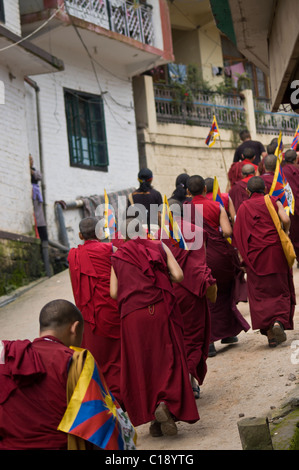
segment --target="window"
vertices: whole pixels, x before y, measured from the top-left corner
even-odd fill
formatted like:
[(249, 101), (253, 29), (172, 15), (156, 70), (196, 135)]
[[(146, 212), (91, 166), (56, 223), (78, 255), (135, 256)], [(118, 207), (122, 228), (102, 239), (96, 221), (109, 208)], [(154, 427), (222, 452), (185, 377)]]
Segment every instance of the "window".
[(4, 0), (0, 0), (0, 22), (5, 23), (5, 19), (4, 6)]
[(108, 156), (105, 125), (103, 103), (101, 96), (78, 92), (73, 90), (65, 89), (64, 91), (68, 136), (70, 159), (71, 166), (73, 166), (97, 170), (108, 171)]

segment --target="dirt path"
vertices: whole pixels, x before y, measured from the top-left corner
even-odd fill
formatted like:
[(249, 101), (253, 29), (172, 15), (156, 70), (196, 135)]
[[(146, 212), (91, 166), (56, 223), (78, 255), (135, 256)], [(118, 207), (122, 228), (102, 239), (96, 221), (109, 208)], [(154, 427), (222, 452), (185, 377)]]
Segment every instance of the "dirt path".
[[(239, 343), (232, 345), (223, 345), (219, 342), (214, 343), (218, 352), (216, 356), (208, 359), (208, 372), (201, 390), (201, 397), (197, 402), (201, 420), (192, 425), (178, 422), (178, 436), (172, 437), (152, 438), (148, 432), (149, 424), (138, 427), (138, 450), (241, 450), (241, 445), (237, 425), (241, 415), (245, 417), (261, 416), (271, 411), (271, 407), (278, 407), (280, 403), (294, 388), (299, 381), (299, 356), (294, 362), (294, 350), (291, 346), (297, 340), (299, 349), (299, 305), (296, 309), (294, 330), (287, 333), (287, 341), (274, 349), (269, 348), (265, 338), (257, 332), (250, 330), (239, 335)], [(0, 339), (34, 339), (38, 334), (38, 318), (41, 307), (47, 302), (55, 298), (62, 298), (73, 301), (68, 272), (66, 271), (40, 283), (9, 304), (0, 309)], [(250, 325), (248, 304), (240, 304), (239, 308)], [(299, 294), (299, 270), (294, 268), (294, 279), (296, 291)]]
[[(242, 332), (239, 336), (239, 342), (233, 345), (223, 345), (219, 342), (214, 343), (218, 352), (216, 356), (208, 359), (208, 372), (204, 383), (201, 388), (201, 397), (197, 402), (201, 420), (191, 426), (182, 422), (178, 422), (178, 435), (173, 437), (152, 438), (148, 432), (148, 425), (144, 425), (137, 428), (138, 436), (138, 449), (143, 450), (242, 450), (237, 423), (243, 417), (251, 417), (265, 415), (281, 403), (299, 382), (299, 353), (296, 357), (294, 346), (299, 347), (299, 306), (296, 306), (294, 330), (287, 333), (287, 341), (273, 350), (268, 347), (266, 338), (262, 336), (259, 332), (250, 330), (246, 333)], [(244, 304), (239, 304), (239, 308), (250, 325), (249, 306)], [(294, 268), (294, 280), (297, 294), (299, 291), (299, 270)], [(292, 342), (297, 340), (298, 344)]]

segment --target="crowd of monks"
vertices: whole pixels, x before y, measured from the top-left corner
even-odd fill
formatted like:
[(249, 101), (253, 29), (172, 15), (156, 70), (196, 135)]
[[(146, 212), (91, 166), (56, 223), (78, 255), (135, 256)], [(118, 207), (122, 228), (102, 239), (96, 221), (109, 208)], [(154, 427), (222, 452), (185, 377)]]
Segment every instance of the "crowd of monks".
[[(97, 241), (95, 234), (97, 219), (90, 218), (81, 220), (80, 231), (84, 244), (70, 251), (69, 265), (75, 300), (87, 323), (82, 344), (92, 352), (105, 374), (108, 385), (135, 426), (150, 422), (149, 431), (152, 436), (172, 435), (177, 433), (176, 421), (192, 423), (199, 419), (196, 401), (207, 372), (207, 358), (217, 354), (214, 343), (219, 340), (225, 344), (237, 342), (239, 333), (253, 327), (267, 338), (268, 346), (272, 348), (286, 340), (286, 330), (293, 328), (295, 300), (292, 271), (284, 254), (280, 238), (265, 201), (273, 180), (276, 162), (275, 147), (271, 144), (257, 165), (254, 149), (244, 147), (241, 161), (232, 163), (228, 173), (229, 190), (221, 194), (224, 207), (213, 199), (213, 179), (183, 174), (178, 176), (176, 189), (169, 200), (174, 219), (181, 231), (188, 249), (183, 249), (171, 238), (163, 233), (163, 227), (148, 237), (149, 221), (144, 221), (144, 236), (136, 235), (136, 228), (128, 235), (132, 218), (128, 217), (122, 231), (123, 236), (117, 236), (105, 243)], [(289, 150), (284, 153), (283, 169), (297, 199), (299, 171), (296, 151)], [(296, 224), (297, 213), (288, 217), (280, 201), (271, 196), (270, 201), (286, 233), (290, 235), (296, 249), (298, 230), (291, 230), (291, 226)], [(134, 206), (134, 195), (139, 202), (148, 195), (150, 201), (152, 188), (152, 173), (148, 171), (148, 181), (139, 179), (146, 188), (132, 194), (130, 204)], [(248, 301), (250, 306), (251, 326), (238, 310), (238, 303)], [(199, 245), (194, 242), (199, 239), (203, 240)]]
[[(177, 421), (193, 423), (200, 419), (196, 401), (207, 374), (207, 359), (217, 354), (214, 343), (219, 340), (225, 344), (237, 342), (239, 333), (250, 329), (259, 330), (265, 337), (267, 347), (276, 347), (286, 339), (286, 330), (293, 330), (293, 319), (296, 300), (291, 266), (282, 247), (280, 233), (273, 219), (279, 220), (280, 228), (290, 239), (299, 260), (299, 169), (296, 150), (287, 150), (283, 155), (283, 171), (292, 189), (295, 200), (295, 212), (289, 216), (278, 199), (268, 195), (273, 179), (276, 165), (275, 144), (270, 144), (258, 162), (255, 151), (249, 146), (242, 149), (242, 159), (232, 163), (228, 173), (229, 184), (226, 193), (221, 194), (223, 205), (213, 199), (213, 179), (195, 175), (178, 175), (175, 191), (170, 198), (174, 220), (183, 236), (187, 249), (181, 248), (174, 239), (166, 235), (163, 225), (151, 234), (149, 221), (137, 220), (138, 237), (133, 216), (125, 217), (112, 238), (100, 240), (98, 234), (99, 217), (82, 218), (78, 232), (83, 243), (70, 250), (68, 258), (70, 276), (75, 303), (85, 320), (81, 346), (92, 353), (105, 379), (110, 391), (135, 427), (148, 423), (151, 436), (177, 435)], [(134, 206), (134, 195), (145, 199), (152, 194), (152, 173), (147, 171), (143, 180), (139, 178), (142, 188), (131, 195), (129, 204)], [(244, 318), (238, 308), (239, 302), (249, 302), (251, 325)], [(0, 411), (0, 449), (1, 445), (1, 415)]]

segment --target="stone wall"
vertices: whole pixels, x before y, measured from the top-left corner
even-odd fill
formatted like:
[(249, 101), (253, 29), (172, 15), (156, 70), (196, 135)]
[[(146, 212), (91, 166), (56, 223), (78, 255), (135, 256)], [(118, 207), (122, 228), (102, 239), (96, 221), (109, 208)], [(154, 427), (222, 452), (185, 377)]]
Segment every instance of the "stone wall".
[(4, 232), (0, 232), (0, 263), (1, 267), (0, 278), (0, 296), (6, 295), (8, 294), (17, 288), (25, 285), (45, 275), (42, 258), (40, 241), (32, 237), (27, 237)]

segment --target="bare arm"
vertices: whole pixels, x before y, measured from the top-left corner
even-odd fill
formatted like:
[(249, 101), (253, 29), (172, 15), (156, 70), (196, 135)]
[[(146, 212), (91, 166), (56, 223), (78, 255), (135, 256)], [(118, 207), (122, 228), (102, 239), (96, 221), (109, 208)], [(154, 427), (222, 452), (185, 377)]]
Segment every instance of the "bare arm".
[(118, 285), (118, 281), (114, 270), (112, 266), (111, 268), (110, 283), (110, 294), (111, 298), (115, 299), (115, 300), (117, 299)]
[(163, 243), (162, 244), (165, 250), (167, 257), (167, 264), (170, 274), (170, 278), (172, 282), (181, 282), (184, 278), (183, 272), (172, 253), (168, 247)]
[(278, 215), (282, 223), (284, 231), (287, 233), (289, 232), (290, 227), (291, 223), (290, 218), (287, 214), (281, 202), (280, 201), (276, 201), (278, 208)]
[(224, 237), (227, 238), (231, 236), (232, 234), (232, 228), (230, 223), (225, 209), (221, 206), (220, 207), (220, 226), (222, 230), (223, 234)]

